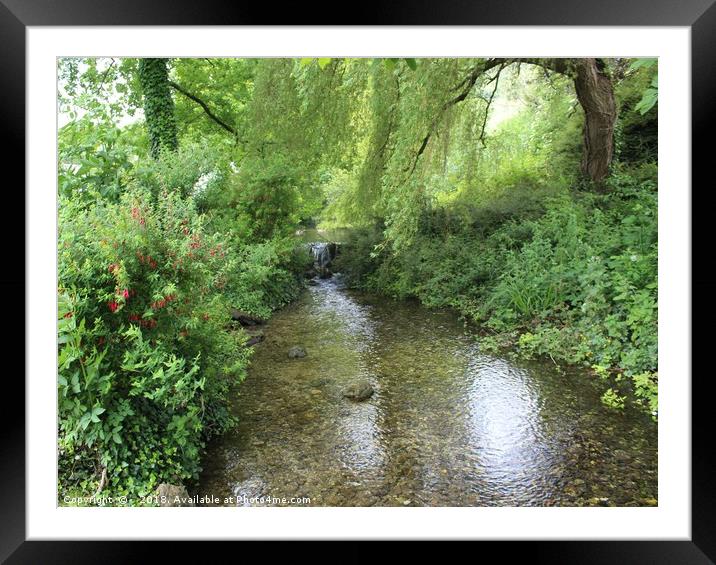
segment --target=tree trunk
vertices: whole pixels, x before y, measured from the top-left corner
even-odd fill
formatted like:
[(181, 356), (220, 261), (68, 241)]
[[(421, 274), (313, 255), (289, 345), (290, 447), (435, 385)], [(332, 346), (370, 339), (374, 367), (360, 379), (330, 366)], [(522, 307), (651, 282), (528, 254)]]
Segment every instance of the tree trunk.
[(170, 89), (166, 60), (157, 58), (144, 58), (139, 61), (139, 79), (144, 98), (144, 112), (150, 140), (152, 157), (158, 158), (164, 150), (176, 151), (178, 145), (176, 125), (174, 111), (174, 104)]
[(617, 115), (613, 86), (610, 79), (604, 72), (604, 66), (602, 62), (593, 58), (573, 59), (576, 73), (574, 81), (577, 96), (585, 115), (585, 121), (583, 133), (583, 150), (581, 168), (583, 174), (593, 181), (598, 188), (604, 190), (604, 181), (608, 174), (613, 155), (614, 143), (614, 128)]

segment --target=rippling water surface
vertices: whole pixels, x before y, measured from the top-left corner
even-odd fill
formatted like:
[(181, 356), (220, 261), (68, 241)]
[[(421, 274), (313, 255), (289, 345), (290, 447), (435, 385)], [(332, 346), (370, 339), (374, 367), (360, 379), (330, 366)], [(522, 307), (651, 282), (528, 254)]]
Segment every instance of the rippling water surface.
[[(431, 311), (411, 302), (401, 302), (344, 290), (336, 280), (327, 280), (309, 288), (300, 300), (274, 316), (264, 328), (266, 339), (256, 347), (248, 377), (238, 388), (233, 408), (239, 420), (238, 428), (211, 444), (204, 459), (204, 470), (195, 493), (220, 498), (239, 496), (245, 505), (249, 498), (268, 496), (278, 498), (309, 497), (313, 506), (494, 506), (655, 505), (657, 496), (657, 429), (648, 417), (631, 411), (616, 412), (601, 405), (599, 391), (585, 374), (559, 371), (553, 363), (520, 363), (480, 353), (479, 341), (451, 312)], [(366, 402), (356, 403), (342, 397), (343, 389), (360, 378), (368, 379), (376, 391)], [(288, 359), (287, 350), (296, 344), (306, 348), (308, 355), (301, 359)]]

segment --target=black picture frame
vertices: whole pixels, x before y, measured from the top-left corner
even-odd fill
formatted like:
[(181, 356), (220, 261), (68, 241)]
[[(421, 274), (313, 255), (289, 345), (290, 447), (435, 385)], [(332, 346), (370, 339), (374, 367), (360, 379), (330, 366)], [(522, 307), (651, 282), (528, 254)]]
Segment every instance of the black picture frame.
[[(288, 4), (279, 9), (271, 3), (231, 3), (214, 0), (192, 1), (148, 0), (0, 0), (0, 109), (6, 146), (2, 153), (6, 167), (18, 171), (17, 164), (25, 162), (25, 35), (27, 26), (102, 25), (255, 25), (259, 24), (452, 25), (687, 26), (691, 28), (692, 70), (692, 179), (706, 179), (710, 171), (716, 95), (716, 0), (530, 0), (494, 0), (474, 3), (467, 0), (366, 2), (354, 3), (344, 11), (300, 3)], [(716, 561), (716, 491), (713, 485), (714, 465), (710, 462), (712, 418), (708, 386), (712, 376), (708, 371), (699, 375), (694, 369), (694, 377), (683, 375), (684, 381), (692, 380), (692, 536), (690, 541), (487, 542), (497, 547), (502, 559), (525, 555), (539, 563), (712, 563)], [(25, 530), (25, 452), (24, 383), (16, 376), (5, 380), (4, 405), (11, 397), (19, 410), (14, 414), (4, 406), (0, 411), (2, 446), (0, 458), (0, 559), (12, 563), (80, 563), (84, 562), (123, 563), (148, 560), (148, 547), (158, 547), (156, 542), (52, 542), (26, 541)], [(707, 262), (711, 245), (705, 216), (712, 208), (707, 201), (713, 180), (700, 191), (692, 189), (692, 259)], [(20, 320), (20, 295), (29, 300), (25, 293), (24, 252), (18, 244), (4, 255), (6, 267), (0, 279), (1, 296), (12, 297), (15, 318)], [(227, 547), (228, 541), (215, 544), (170, 542), (158, 549), (164, 559), (191, 558), (193, 553), (205, 557)], [(716, 285), (708, 273), (708, 265), (700, 267), (692, 260), (692, 290), (704, 296), (713, 295)], [(692, 351), (709, 351), (712, 333), (692, 328)], [(17, 241), (18, 227), (8, 222), (3, 223), (4, 241)], [(712, 320), (713, 305), (706, 299), (698, 308), (699, 318)], [(24, 194), (15, 188), (17, 219), (24, 219)], [(15, 187), (24, 186), (23, 170)]]

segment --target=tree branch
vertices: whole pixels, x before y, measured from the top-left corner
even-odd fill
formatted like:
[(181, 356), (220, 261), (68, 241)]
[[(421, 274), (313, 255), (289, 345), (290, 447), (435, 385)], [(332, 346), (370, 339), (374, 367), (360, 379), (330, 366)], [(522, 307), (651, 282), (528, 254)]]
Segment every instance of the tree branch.
[(484, 144), (484, 136), (488, 112), (496, 91), (499, 76), (503, 69), (513, 63), (525, 63), (539, 66), (546, 70), (574, 78), (575, 70), (571, 60), (564, 58), (508, 58), (502, 59), (496, 58), (486, 60), (474, 67), (468, 76), (457, 85), (451, 89), (451, 92), (460, 91), (457, 95), (445, 103), (431, 123), (428, 132), (423, 139), (410, 167), (405, 167), (409, 177), (415, 170), (420, 157), (424, 152), (435, 129), (447, 110), (451, 107), (466, 99), (479, 77), (495, 67), (499, 67), (496, 75), (488, 83), (495, 81), (495, 87), (490, 97), (486, 102), (488, 103), (481, 131), (480, 140)]
[(490, 82), (494, 81), (494, 87), (487, 102), (479, 139), (484, 148), (486, 146), (484, 137), (485, 135), (486, 126), (489, 115), (489, 111), (498, 87), (500, 74), (503, 69), (504, 69), (505, 63), (500, 65), (500, 66), (496, 74)]
[(235, 137), (237, 137), (237, 130), (222, 120), (212, 112), (206, 103), (173, 81), (169, 81), (169, 86), (182, 94), (202, 107), (207, 116)]
[(102, 90), (105, 82), (110, 71), (114, 66), (116, 62), (114, 58), (111, 58), (111, 62), (110, 64), (104, 72), (100, 83), (96, 90), (96, 93), (99, 94)]
[[(483, 63), (473, 68), (471, 72), (462, 82), (452, 89), (454, 91), (460, 91), (455, 97), (447, 101), (433, 120), (427, 134), (423, 139), (410, 168), (409, 177), (415, 171), (419, 159), (425, 150), (434, 131), (448, 109), (466, 99), (479, 77), (491, 69), (498, 66), (500, 67), (497, 73), (489, 82), (496, 81), (500, 73), (511, 60), (507, 59), (489, 59)], [(489, 100), (487, 110), (489, 110), (489, 106), (495, 94), (497, 83)], [(483, 123), (483, 131), (481, 135), (481, 140), (484, 144), (483, 138), (485, 125)]]

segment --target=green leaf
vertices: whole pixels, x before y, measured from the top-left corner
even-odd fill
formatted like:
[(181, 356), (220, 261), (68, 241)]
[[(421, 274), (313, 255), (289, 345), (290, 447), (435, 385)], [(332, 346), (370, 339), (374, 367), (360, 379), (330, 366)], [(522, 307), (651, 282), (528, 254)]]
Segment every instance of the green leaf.
[(89, 425), (91, 421), (92, 416), (90, 412), (86, 412), (80, 419), (79, 424), (82, 429), (82, 430), (86, 430)]
[(309, 65), (313, 62), (314, 59), (312, 58), (301, 58), (300, 61), (300, 67), (305, 67)]
[(628, 70), (636, 70), (640, 68), (648, 68), (653, 66), (658, 63), (658, 59), (654, 58), (640, 58), (632, 62)]
[(635, 107), (635, 110), (639, 111), (643, 115), (645, 114), (654, 107), (658, 100), (658, 90), (652, 88), (648, 88), (644, 93), (643, 97)]
[(412, 58), (406, 58), (404, 59), (409, 68), (414, 71), (417, 69), (417, 63), (416, 59)]
[(331, 58), (318, 58), (318, 64), (321, 69), (325, 69), (326, 66), (331, 62)]

